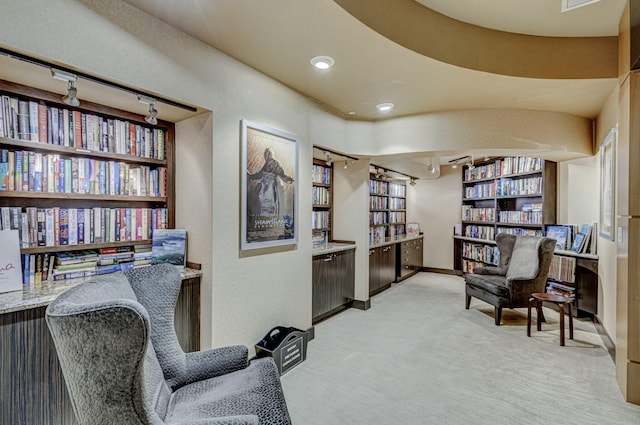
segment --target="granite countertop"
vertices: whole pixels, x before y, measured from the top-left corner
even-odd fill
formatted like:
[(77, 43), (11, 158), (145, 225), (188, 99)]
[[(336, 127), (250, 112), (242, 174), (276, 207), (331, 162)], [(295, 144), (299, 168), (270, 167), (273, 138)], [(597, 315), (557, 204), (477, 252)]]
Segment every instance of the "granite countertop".
[(330, 253), (344, 251), (357, 248), (354, 243), (345, 243), (331, 242), (327, 244), (328, 245), (313, 248), (312, 253), (313, 256), (322, 255)]
[(386, 241), (371, 245), (368, 245), (370, 249), (394, 244), (417, 239), (421, 239), (425, 236), (422, 234), (415, 236), (405, 236), (387, 240)]
[[(46, 306), (65, 290), (75, 286), (87, 280), (94, 278), (95, 276), (81, 278), (52, 282), (47, 281), (37, 284), (30, 284), (24, 285), (22, 290), (3, 293), (0, 293), (0, 314), (8, 313), (40, 307)], [(199, 277), (203, 273), (199, 270), (187, 268), (181, 270), (181, 276), (183, 280)]]

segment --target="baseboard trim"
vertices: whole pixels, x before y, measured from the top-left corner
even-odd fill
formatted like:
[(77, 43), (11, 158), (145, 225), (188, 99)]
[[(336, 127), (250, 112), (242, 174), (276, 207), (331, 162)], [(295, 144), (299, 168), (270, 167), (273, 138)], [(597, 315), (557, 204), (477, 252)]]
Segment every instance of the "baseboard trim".
[(445, 269), (441, 268), (425, 267), (423, 267), (421, 271), (435, 273), (452, 275), (463, 276), (463, 272), (458, 270)]
[(615, 354), (616, 348), (614, 343), (597, 315), (593, 315), (593, 322), (596, 329), (601, 338), (601, 339), (614, 363), (615, 363)]
[(354, 298), (352, 307), (357, 309), (364, 310), (368, 310), (370, 307), (370, 299), (365, 300), (365, 301), (355, 299)]
[(312, 327), (307, 328), (306, 331), (308, 334), (308, 341), (310, 341), (314, 339), (315, 337), (315, 326), (310, 326)]

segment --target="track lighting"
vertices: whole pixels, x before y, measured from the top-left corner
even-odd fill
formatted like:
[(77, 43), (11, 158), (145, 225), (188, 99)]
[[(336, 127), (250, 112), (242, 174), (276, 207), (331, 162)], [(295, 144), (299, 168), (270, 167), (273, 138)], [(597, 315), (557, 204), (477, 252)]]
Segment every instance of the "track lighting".
[(347, 170), (349, 167), (349, 165), (348, 161), (345, 161), (343, 167), (344, 170)]
[(63, 81), (66, 81), (68, 84), (68, 91), (66, 95), (62, 97), (62, 100), (65, 104), (76, 107), (81, 104), (77, 98), (77, 89), (75, 85), (78, 77), (74, 74), (70, 73), (53, 68), (50, 68), (53, 78)]
[(328, 153), (326, 153), (326, 164), (327, 166), (331, 166), (333, 162), (331, 155)]
[(411, 178), (410, 183), (408, 183), (412, 186), (415, 186), (416, 184), (416, 182), (414, 178)]
[(146, 122), (152, 125), (157, 125), (157, 118), (158, 112), (155, 108), (155, 99), (153, 98), (138, 94), (138, 101), (141, 103), (148, 104), (149, 108), (149, 114), (144, 118)]

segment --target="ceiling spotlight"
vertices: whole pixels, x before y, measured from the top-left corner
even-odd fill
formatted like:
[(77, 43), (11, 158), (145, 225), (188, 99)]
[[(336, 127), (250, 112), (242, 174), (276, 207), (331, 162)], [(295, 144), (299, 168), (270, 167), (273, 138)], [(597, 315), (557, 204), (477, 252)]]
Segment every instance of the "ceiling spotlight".
[(457, 163), (454, 163), (452, 166), (452, 168), (456, 169), (457, 167)]
[(415, 178), (414, 180), (413, 177), (410, 181), (410, 185), (413, 186), (417, 185), (416, 184)]
[(316, 56), (311, 59), (310, 62), (315, 68), (320, 70), (324, 70), (328, 69), (333, 66), (335, 62), (334, 58), (333, 58), (329, 56)]
[(53, 68), (51, 68), (51, 73), (54, 78), (68, 83), (68, 91), (66, 95), (62, 97), (62, 100), (65, 104), (76, 107), (81, 104), (77, 98), (77, 89), (75, 85), (77, 79), (77, 75), (73, 74)]
[(343, 167), (343, 169), (347, 170), (349, 168), (349, 164), (348, 161), (345, 161)]
[(381, 103), (375, 106), (377, 108), (379, 112), (387, 112), (393, 109), (394, 108), (394, 104), (392, 103)]
[(148, 104), (149, 108), (149, 114), (144, 118), (146, 122), (152, 125), (157, 125), (157, 118), (158, 112), (155, 108), (155, 99), (153, 98), (142, 95), (138, 95), (138, 101), (141, 103)]
[(326, 156), (326, 164), (327, 166), (331, 166), (333, 161), (329, 153), (327, 153)]

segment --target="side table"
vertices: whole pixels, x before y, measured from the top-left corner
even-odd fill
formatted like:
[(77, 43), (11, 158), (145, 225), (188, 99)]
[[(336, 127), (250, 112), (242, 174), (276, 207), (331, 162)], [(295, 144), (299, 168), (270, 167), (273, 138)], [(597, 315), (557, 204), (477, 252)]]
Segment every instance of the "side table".
[(560, 295), (544, 293), (533, 293), (528, 301), (527, 332), (527, 336), (531, 337), (531, 308), (535, 301), (535, 305), (537, 316), (537, 330), (541, 332), (541, 323), (544, 319), (542, 308), (543, 302), (551, 302), (555, 304), (559, 307), (560, 346), (565, 346), (564, 307), (566, 305), (568, 309), (569, 325), (569, 338), (573, 340), (573, 325), (572, 306), (573, 300), (569, 298)]

